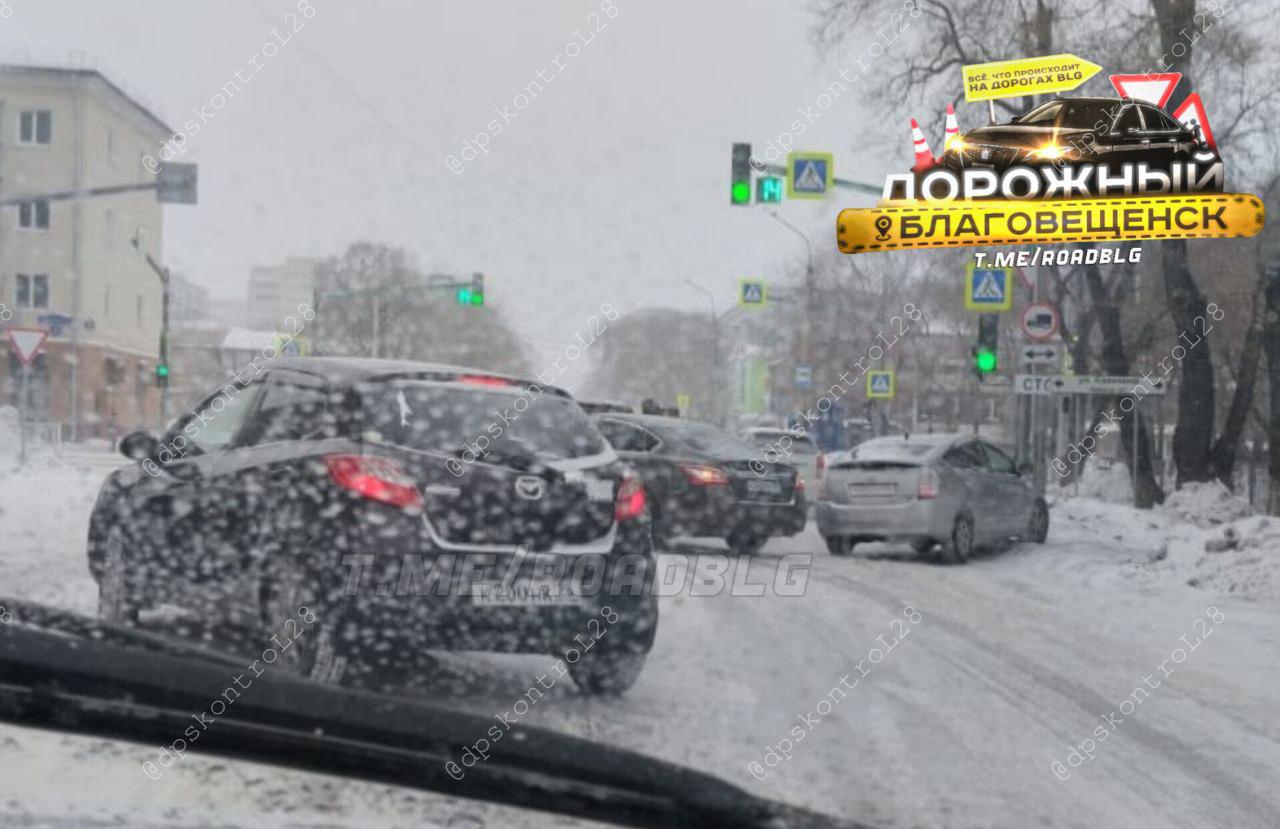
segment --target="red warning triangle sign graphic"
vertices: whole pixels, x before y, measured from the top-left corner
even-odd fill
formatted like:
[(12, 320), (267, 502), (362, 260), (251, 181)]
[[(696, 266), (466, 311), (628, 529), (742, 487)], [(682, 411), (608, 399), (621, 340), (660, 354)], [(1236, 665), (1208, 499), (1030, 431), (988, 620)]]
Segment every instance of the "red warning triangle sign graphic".
[(23, 366), (30, 365), (46, 338), (48, 332), (41, 329), (10, 328), (7, 333), (9, 341)]
[(1184, 101), (1173, 114), (1173, 117), (1189, 129), (1207, 144), (1210, 149), (1217, 151), (1216, 145), (1203, 103), (1198, 93), (1192, 92)]

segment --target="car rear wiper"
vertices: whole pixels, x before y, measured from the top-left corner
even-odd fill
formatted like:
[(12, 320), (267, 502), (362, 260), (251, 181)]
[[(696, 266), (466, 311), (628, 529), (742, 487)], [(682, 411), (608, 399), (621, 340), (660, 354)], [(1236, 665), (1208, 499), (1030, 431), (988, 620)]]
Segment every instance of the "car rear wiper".
[[(867, 827), (761, 798), (707, 774), (626, 750), (523, 725), (510, 725), (508, 738), (493, 743), (487, 762), (477, 762), (458, 780), (445, 769), (493, 725), (492, 718), (404, 698), (321, 685), (265, 670), (250, 681), (186, 750), (290, 767), (632, 826), (673, 827), (717, 826), (814, 829)], [(0, 628), (0, 722), (168, 747), (190, 727), (195, 714), (207, 711), (233, 687), (233, 677), (247, 673), (248, 660), (225, 656), (212, 660), (198, 648), (164, 644), (160, 639), (23, 603), (0, 600), (15, 618)]]

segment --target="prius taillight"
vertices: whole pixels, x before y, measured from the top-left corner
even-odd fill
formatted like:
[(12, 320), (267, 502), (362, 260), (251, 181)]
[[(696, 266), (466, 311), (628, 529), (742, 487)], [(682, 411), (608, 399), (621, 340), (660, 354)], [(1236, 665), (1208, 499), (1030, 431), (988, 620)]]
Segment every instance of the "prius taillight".
[(917, 497), (920, 500), (929, 500), (937, 498), (939, 494), (941, 481), (937, 472), (930, 468), (926, 468), (921, 471), (918, 484)]

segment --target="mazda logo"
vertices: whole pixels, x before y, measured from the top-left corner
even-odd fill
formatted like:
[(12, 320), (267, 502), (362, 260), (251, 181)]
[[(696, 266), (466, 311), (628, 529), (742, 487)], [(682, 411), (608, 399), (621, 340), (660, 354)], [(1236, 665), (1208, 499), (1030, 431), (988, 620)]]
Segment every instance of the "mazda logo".
[(527, 500), (537, 500), (543, 497), (545, 489), (544, 481), (540, 478), (533, 476), (522, 476), (516, 480), (515, 485), (516, 494), (520, 497)]

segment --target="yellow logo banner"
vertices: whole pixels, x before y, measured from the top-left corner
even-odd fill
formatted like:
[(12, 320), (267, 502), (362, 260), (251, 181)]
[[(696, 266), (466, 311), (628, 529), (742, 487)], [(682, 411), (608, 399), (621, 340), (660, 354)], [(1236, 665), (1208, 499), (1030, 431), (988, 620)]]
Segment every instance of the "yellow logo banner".
[(1103, 67), (1069, 54), (979, 64), (962, 67), (966, 101), (971, 102), (1073, 90), (1100, 71)]
[(1259, 197), (1250, 194), (1208, 193), (1139, 197), (1029, 201), (1003, 200), (938, 203), (890, 203), (878, 208), (842, 209), (837, 218), (837, 240), (840, 251), (847, 254), (917, 248), (1101, 241), (1131, 241), (1150, 239), (1246, 237), (1256, 235), (1263, 227), (1265, 209)]

